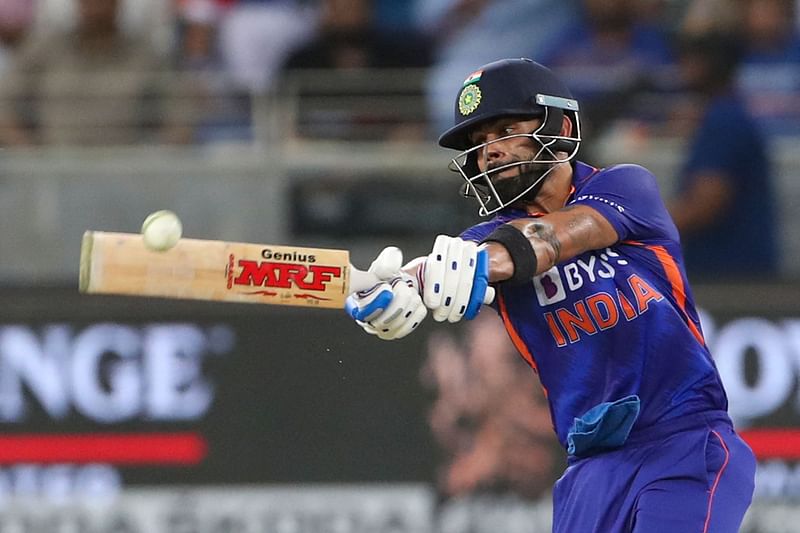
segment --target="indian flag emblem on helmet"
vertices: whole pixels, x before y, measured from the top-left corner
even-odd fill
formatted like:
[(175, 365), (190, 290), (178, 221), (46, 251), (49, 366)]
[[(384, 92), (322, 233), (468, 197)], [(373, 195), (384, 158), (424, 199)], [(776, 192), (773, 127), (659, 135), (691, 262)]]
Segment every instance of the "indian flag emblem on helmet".
[(480, 80), (483, 72), (482, 70), (478, 70), (478, 71), (473, 72), (464, 80), (463, 85), (464, 86), (475, 83)]
[(480, 103), (482, 95), (480, 89), (477, 85), (471, 84), (463, 88), (459, 96), (458, 105), (460, 113), (465, 116), (470, 114), (476, 110)]

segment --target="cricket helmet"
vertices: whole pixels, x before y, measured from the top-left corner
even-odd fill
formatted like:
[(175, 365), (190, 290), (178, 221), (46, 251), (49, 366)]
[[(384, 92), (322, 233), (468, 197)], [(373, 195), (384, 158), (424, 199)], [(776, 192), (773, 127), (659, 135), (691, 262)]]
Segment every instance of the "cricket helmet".
[[(450, 163), (449, 168), (461, 174), (466, 181), (464, 195), (477, 198), (480, 205), (479, 214), (486, 216), (522, 199), (535, 197), (544, 180), (556, 164), (572, 160), (577, 153), (581, 139), (580, 135), (579, 106), (566, 85), (548, 68), (528, 58), (498, 60), (479, 68), (466, 78), (455, 102), (454, 125), (439, 137), (440, 146), (462, 151)], [(487, 145), (505, 140), (512, 137), (526, 137), (531, 139), (538, 148), (531, 159), (512, 162), (480, 173), (477, 158), (485, 154)], [(506, 117), (517, 117), (523, 120), (542, 118), (541, 126), (529, 133), (511, 135), (475, 145), (471, 141), (469, 135), (479, 125)], [(499, 187), (492, 178), (516, 166), (520, 174), (513, 184), (506, 183)], [(563, 116), (568, 116), (573, 124), (572, 134), (568, 136), (561, 135)]]

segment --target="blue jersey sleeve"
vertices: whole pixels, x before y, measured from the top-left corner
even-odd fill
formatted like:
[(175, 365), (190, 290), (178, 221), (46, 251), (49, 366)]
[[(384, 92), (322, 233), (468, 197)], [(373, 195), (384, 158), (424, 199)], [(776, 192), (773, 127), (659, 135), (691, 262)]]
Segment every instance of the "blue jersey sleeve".
[(501, 222), (484, 223), (473, 226), (463, 231), (463, 232), (458, 236), (464, 240), (471, 241), (479, 243), (493, 231)]
[(609, 221), (616, 231), (620, 241), (631, 240), (643, 241), (668, 239), (678, 241), (678, 233), (661, 197), (655, 176), (646, 169), (637, 165), (617, 165), (600, 171), (589, 177), (586, 182), (577, 187), (573, 205), (586, 205), (596, 210)]
[(500, 225), (511, 221), (512, 220), (526, 216), (525, 211), (519, 210), (509, 209), (504, 212), (487, 221), (482, 222), (463, 231), (458, 237), (469, 241), (480, 242), (486, 238), (490, 233)]

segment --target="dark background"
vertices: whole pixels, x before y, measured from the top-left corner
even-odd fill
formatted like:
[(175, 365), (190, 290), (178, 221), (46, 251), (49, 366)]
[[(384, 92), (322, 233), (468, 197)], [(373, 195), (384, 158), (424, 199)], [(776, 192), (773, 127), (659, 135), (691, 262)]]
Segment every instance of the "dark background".
[[(155, 323), (192, 323), (201, 327), (226, 326), (235, 333), (235, 346), (228, 354), (204, 359), (204, 372), (215, 388), (215, 397), (207, 413), (199, 421), (166, 423), (142, 419), (112, 424), (99, 424), (75, 412), (60, 420), (51, 419), (29, 395), (30, 412), (22, 422), (0, 424), (2, 433), (162, 432), (171, 431), (197, 432), (208, 440), (208, 456), (195, 467), (125, 466), (118, 468), (126, 485), (411, 481), (433, 482), (442, 456), (428, 429), (426, 415), (435, 394), (421, 383), (420, 370), (426, 357), (428, 337), (438, 329), (457, 336), (467, 325), (441, 325), (428, 320), (416, 333), (399, 342), (386, 342), (364, 334), (343, 312), (260, 305), (206, 303), (80, 295), (73, 287), (1, 289), (0, 327), (23, 324), (39, 331), (48, 324), (68, 324), (77, 331), (94, 324), (112, 322), (137, 327)], [(718, 327), (740, 316), (759, 316), (781, 323), (781, 319), (800, 316), (800, 289), (793, 285), (751, 285), (743, 286), (699, 286), (695, 292), (700, 305), (713, 316)], [(752, 426), (800, 426), (795, 399), (796, 387), (786, 404)], [(759, 370), (752, 357), (746, 372), (756, 380)]]

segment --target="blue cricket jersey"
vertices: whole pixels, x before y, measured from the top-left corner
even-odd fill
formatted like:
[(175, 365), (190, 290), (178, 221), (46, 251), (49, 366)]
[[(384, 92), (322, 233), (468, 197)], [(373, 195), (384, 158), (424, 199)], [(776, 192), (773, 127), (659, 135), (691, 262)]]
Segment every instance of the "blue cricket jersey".
[[(613, 225), (620, 241), (605, 249), (590, 251), (561, 263), (534, 278), (529, 285), (506, 287), (499, 283), (495, 305), (516, 348), (538, 374), (550, 405), (553, 424), (560, 443), (567, 448), (567, 438), (574, 421), (596, 406), (635, 395), (640, 399), (640, 411), (629, 435), (633, 436), (673, 418), (701, 412), (727, 410), (726, 394), (702, 334), (699, 319), (687, 281), (677, 231), (660, 196), (654, 175), (637, 165), (620, 165), (599, 170), (579, 162), (573, 174), (574, 190), (567, 205), (587, 205), (596, 210)], [(529, 216), (522, 210), (508, 209), (462, 233), (464, 239), (480, 241), (500, 224)]]

